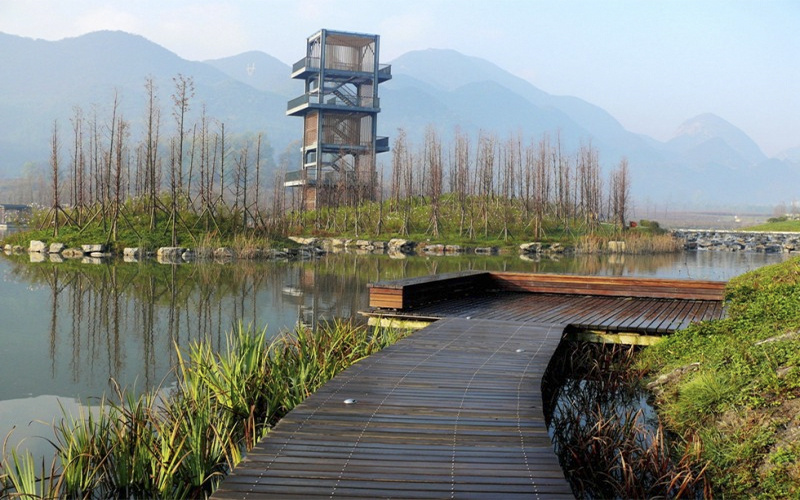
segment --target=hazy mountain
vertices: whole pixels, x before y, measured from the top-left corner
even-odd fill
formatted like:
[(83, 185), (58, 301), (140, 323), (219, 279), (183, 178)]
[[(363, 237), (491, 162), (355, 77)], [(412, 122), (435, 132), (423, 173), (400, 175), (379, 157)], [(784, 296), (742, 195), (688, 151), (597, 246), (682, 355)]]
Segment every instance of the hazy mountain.
[(175, 54), (139, 36), (121, 32), (103, 31), (54, 42), (19, 37), (0, 33), (0, 67), (4, 68), (4, 76), (0, 81), (0, 167), (0, 176), (17, 176), (25, 162), (46, 162), (53, 122), (58, 119), (62, 137), (66, 139), (75, 107), (80, 107), (86, 117), (95, 111), (100, 123), (106, 122), (116, 93), (119, 100), (119, 111), (124, 118), (134, 124), (142, 120), (146, 111), (145, 82), (149, 76), (155, 83), (162, 112), (162, 125), (167, 131), (174, 124), (170, 113), (174, 88), (173, 78), (180, 74), (193, 77), (195, 92), (189, 106), (195, 117), (204, 104), (208, 114), (226, 123), (226, 132), (233, 134), (264, 130), (270, 135), (270, 142), (284, 144), (292, 140), (289, 131), (275, 120), (285, 112), (286, 97), (267, 90), (258, 90), (235, 79), (209, 64), (184, 60)]
[[(433, 125), (446, 141), (457, 127), (472, 134), (482, 131), (495, 134), (502, 142), (512, 133), (521, 133), (526, 142), (547, 133), (553, 140), (558, 136), (568, 154), (590, 141), (599, 150), (601, 165), (611, 170), (623, 155), (630, 159), (634, 195), (652, 200), (669, 200), (673, 208), (684, 202), (705, 205), (720, 203), (770, 203), (794, 199), (800, 168), (796, 152), (770, 161), (746, 134), (717, 116), (705, 114), (685, 122), (667, 144), (627, 130), (606, 111), (577, 97), (552, 95), (488, 61), (449, 50), (410, 51), (391, 62), (393, 79), (381, 86), (381, 112), (378, 123), (379, 135), (396, 136), (397, 128), (404, 128), (413, 142), (421, 141), (427, 126)], [(204, 105), (208, 115), (224, 123), (229, 135), (264, 132), (276, 155), (301, 136), (302, 120), (285, 116), (287, 100), (301, 94), (302, 82), (290, 79), (290, 67), (265, 53), (255, 51), (203, 62), (188, 61), (140, 36), (119, 32), (99, 32), (55, 42), (29, 39), (0, 33), (0, 65), (3, 69), (0, 92), (0, 176), (19, 177), (25, 162), (47, 163), (53, 120), (58, 120), (63, 139), (62, 154), (66, 156), (73, 107), (80, 106), (86, 116), (96, 112), (100, 124), (107, 121), (115, 90), (120, 100), (119, 110), (134, 126), (143, 119), (146, 108), (144, 84), (148, 76), (153, 78), (158, 88), (164, 134), (171, 134), (173, 78), (179, 74), (193, 77), (196, 91), (191, 103), (190, 120), (196, 119)], [(383, 155), (380, 162), (388, 165), (391, 155)], [(305, 48), (298, 46), (298, 59)]]
[(783, 151), (776, 156), (777, 159), (788, 161), (794, 163), (800, 164), (800, 146), (796, 146), (798, 147), (791, 148)]
[(757, 165), (767, 159), (756, 143), (741, 130), (720, 117), (713, 114), (707, 113), (689, 119), (680, 126), (672, 139), (668, 142), (668, 146), (700, 165), (711, 162), (716, 162), (734, 168), (743, 168)]
[[(542, 118), (552, 124), (548, 130), (552, 133), (560, 127), (577, 131), (590, 132), (595, 146), (602, 143), (608, 149), (607, 154), (613, 156), (626, 155), (631, 156), (640, 148), (649, 149), (645, 142), (641, 137), (626, 130), (619, 122), (603, 109), (576, 97), (552, 95), (543, 91), (524, 79), (516, 76), (488, 61), (478, 58), (464, 55), (454, 50), (429, 49), (409, 52), (391, 61), (393, 74), (412, 75), (420, 81), (445, 91), (453, 91), (465, 85), (491, 81), (516, 94), (516, 103), (526, 102), (535, 105), (548, 116)], [(588, 134), (582, 139), (589, 139)]]
[(206, 63), (218, 69), (234, 79), (247, 84), (259, 90), (277, 93), (288, 99), (296, 96), (303, 92), (303, 83), (299, 80), (293, 80), (289, 78), (291, 71), (289, 66), (270, 55), (259, 51), (250, 51), (238, 55), (224, 58), (204, 61)]

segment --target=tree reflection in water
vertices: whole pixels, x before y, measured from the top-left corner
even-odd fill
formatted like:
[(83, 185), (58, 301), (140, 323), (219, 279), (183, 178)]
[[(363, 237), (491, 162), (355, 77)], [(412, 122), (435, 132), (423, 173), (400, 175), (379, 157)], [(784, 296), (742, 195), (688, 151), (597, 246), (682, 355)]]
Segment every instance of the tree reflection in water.
[(353, 317), (367, 306), (367, 282), (467, 270), (508, 271), (713, 279), (723, 279), (786, 257), (782, 254), (759, 254), (698, 252), (649, 256), (569, 256), (523, 260), (518, 255), (417, 257), (396, 260), (384, 255), (332, 254), (315, 261), (207, 263), (168, 265), (154, 263), (84, 264), (73, 262), (31, 264), (25, 255), (0, 260), (0, 319), (0, 381), (0, 434), (4, 436), (16, 424), (16, 437), (33, 420), (60, 418), (59, 405), (74, 406), (109, 393), (109, 379), (140, 391), (171, 384), (176, 348), (185, 349), (192, 340), (205, 339), (220, 347), (226, 333), (236, 322), (251, 323), (258, 328), (268, 325), (270, 335), (301, 322), (312, 326), (318, 320)]

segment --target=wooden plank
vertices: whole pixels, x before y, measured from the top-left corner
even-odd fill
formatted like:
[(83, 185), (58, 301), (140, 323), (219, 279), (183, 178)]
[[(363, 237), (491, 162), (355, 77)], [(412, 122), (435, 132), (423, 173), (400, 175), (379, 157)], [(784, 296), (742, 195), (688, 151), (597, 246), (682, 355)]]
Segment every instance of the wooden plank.
[(725, 282), (702, 280), (686, 280), (643, 278), (568, 275), (511, 273), (507, 272), (492, 272), (491, 277), (498, 287), (505, 290), (522, 291), (541, 293), (555, 293), (624, 296), (641, 296), (657, 298), (680, 298), (708, 300), (721, 300), (723, 297)]
[(377, 307), (399, 309), (408, 309), (450, 298), (464, 296), (486, 288), (489, 281), (489, 273), (484, 271), (466, 271), (404, 279), (387, 282), (381, 282), (369, 284), (370, 307)]
[(448, 273), (444, 273), (408, 278), (375, 282), (366, 284), (368, 288), (397, 289), (402, 289), (409, 286), (422, 285), (454, 279), (475, 277), (488, 275), (489, 271), (467, 270)]
[(585, 329), (597, 329), (595, 325), (598, 325), (616, 311), (622, 311), (630, 307), (636, 302), (631, 298), (613, 298), (597, 296), (596, 301), (579, 316), (570, 322), (572, 326)]
[(658, 333), (666, 334), (674, 332), (683, 322), (688, 317), (693, 316), (698, 304), (705, 302), (706, 304), (710, 301), (682, 301), (679, 306), (669, 316), (665, 317), (657, 327)]

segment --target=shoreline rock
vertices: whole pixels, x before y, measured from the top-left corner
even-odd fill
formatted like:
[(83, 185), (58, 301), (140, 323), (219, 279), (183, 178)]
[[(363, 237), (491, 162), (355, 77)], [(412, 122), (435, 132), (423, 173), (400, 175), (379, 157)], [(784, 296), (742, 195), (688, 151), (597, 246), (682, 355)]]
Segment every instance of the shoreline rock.
[(674, 237), (684, 241), (684, 251), (711, 251), (734, 252), (777, 253), (794, 253), (800, 251), (800, 233), (755, 232), (720, 230), (677, 230), (672, 233)]

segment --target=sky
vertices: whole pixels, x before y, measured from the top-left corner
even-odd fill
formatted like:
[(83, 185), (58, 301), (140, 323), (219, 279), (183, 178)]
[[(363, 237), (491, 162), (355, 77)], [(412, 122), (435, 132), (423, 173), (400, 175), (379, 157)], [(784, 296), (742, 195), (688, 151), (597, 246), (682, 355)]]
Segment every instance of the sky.
[(682, 122), (703, 113), (714, 113), (743, 130), (770, 156), (800, 145), (800, 3), (796, 0), (290, 0), (0, 0), (0, 32), (53, 41), (99, 30), (120, 30), (141, 35), (189, 60), (203, 60), (230, 56), (252, 50), (264, 51), (290, 65), (304, 56), (306, 38), (322, 28), (381, 35), (381, 62), (388, 62), (408, 51), (431, 48), (451, 49), (490, 61), (551, 94), (577, 96), (608, 111), (629, 130), (664, 141), (670, 139)]

